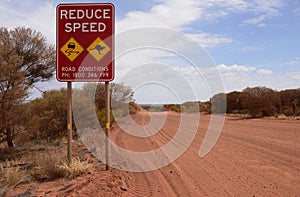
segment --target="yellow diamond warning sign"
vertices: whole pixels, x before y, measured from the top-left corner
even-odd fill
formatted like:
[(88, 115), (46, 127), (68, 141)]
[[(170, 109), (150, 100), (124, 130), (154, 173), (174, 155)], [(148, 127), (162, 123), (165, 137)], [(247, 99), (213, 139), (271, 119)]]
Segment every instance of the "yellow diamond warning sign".
[(98, 61), (99, 61), (110, 51), (110, 47), (105, 44), (104, 41), (102, 41), (98, 36), (90, 45), (87, 49), (88, 52)]
[(74, 38), (70, 38), (63, 46), (60, 50), (68, 59), (72, 62), (79, 56), (84, 49), (81, 46)]

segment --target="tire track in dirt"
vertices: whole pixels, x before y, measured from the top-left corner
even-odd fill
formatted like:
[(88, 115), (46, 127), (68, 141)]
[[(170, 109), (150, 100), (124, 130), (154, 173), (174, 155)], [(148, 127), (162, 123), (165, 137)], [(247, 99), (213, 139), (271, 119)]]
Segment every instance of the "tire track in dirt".
[[(243, 160), (248, 160), (248, 167), (251, 172), (252, 177), (258, 177), (257, 181), (258, 180), (265, 180), (264, 185), (270, 185), (268, 183), (286, 188), (288, 186), (284, 186), (278, 183), (278, 179), (289, 181), (298, 182), (300, 185), (300, 177), (295, 175), (300, 173), (299, 165), (300, 163), (299, 159), (294, 158), (293, 160), (286, 155), (278, 153), (264, 147), (260, 147), (259, 145), (255, 146), (253, 144), (237, 139), (229, 138), (227, 143), (233, 142), (231, 144), (240, 144), (239, 146), (235, 146), (240, 152), (242, 158), (245, 154), (249, 155)], [(236, 160), (239, 156), (235, 156)]]
[(150, 184), (150, 180), (144, 175), (146, 174), (140, 173), (136, 173), (133, 178), (133, 184), (134, 186), (131, 191), (134, 197), (135, 196), (142, 197), (142, 196), (146, 197), (150, 196), (154, 196), (153, 195), (151, 188), (152, 188)]
[[(148, 182), (149, 184), (147, 186), (148, 188), (152, 187), (157, 188), (157, 192), (162, 193), (159, 195), (170, 196), (178, 196), (179, 194), (174, 189), (175, 187), (171, 184), (169, 179), (167, 179), (165, 174), (164, 174), (159, 170), (154, 170), (156, 171), (146, 172), (141, 172), (137, 174), (135, 174), (135, 183), (137, 182), (141, 182), (145, 181), (143, 179), (139, 179), (141, 176), (146, 177), (150, 175), (152, 181), (152, 185), (151, 186), (149, 180), (148, 178)], [(140, 120), (138, 119), (135, 120), (137, 123), (143, 126), (147, 125), (149, 122), (149, 117), (144, 114), (143, 113), (141, 117), (140, 115)], [(148, 139), (150, 138), (145, 138), (145, 140), (141, 143), (147, 143), (147, 145), (152, 147), (156, 144), (152, 141)], [(145, 133), (146, 132), (147, 134), (147, 127), (143, 127)], [(143, 185), (142, 187), (138, 186), (139, 189), (146, 187)], [(142, 145), (137, 147), (141, 147), (145, 144), (140, 144)], [(141, 194), (144, 196), (145, 192)], [(160, 154), (156, 156), (160, 157)], [(159, 184), (159, 186), (157, 185), (155, 184)]]
[[(154, 173), (159, 174), (159, 175), (164, 181), (173, 191), (175, 195), (176, 196), (183, 195), (190, 196), (191, 194), (189, 187), (186, 183), (182, 178), (182, 176), (178, 171), (178, 166), (176, 166), (174, 162), (165, 167), (154, 171), (156, 172)], [(153, 129), (156, 131), (158, 131), (156, 138), (158, 138), (161, 140), (153, 140), (153, 138), (146, 138), (146, 141), (153, 146), (157, 147), (161, 147), (167, 143), (172, 137), (166, 138), (165, 141), (162, 141), (163, 137), (161, 133), (165, 131), (161, 128), (157, 128), (155, 124), (151, 124), (149, 128), (145, 127), (145, 129)], [(161, 155), (157, 155), (158, 160), (162, 160), (168, 155), (166, 154), (159, 154)], [(147, 124), (145, 120), (145, 114), (143, 114), (142, 117), (141, 125), (145, 125)], [(157, 143), (160, 142), (162, 143)]]
[[(239, 147), (241, 148), (252, 152), (256, 155), (260, 155), (261, 158), (263, 158), (267, 159), (273, 163), (275, 162), (278, 166), (278, 164), (287, 170), (299, 171), (300, 169), (300, 153), (297, 149), (299, 150), (300, 147), (297, 142), (297, 144), (292, 144), (291, 143), (289, 147), (284, 147), (279, 143), (275, 144), (271, 144), (266, 137), (260, 135), (259, 138), (256, 136), (249, 138), (249, 136), (244, 136), (238, 135), (235, 133), (225, 133), (222, 138), (226, 138), (226, 141), (230, 141), (234, 144), (242, 144), (244, 145)], [(290, 165), (292, 161), (296, 164), (299, 164), (299, 165)]]
[[(205, 163), (202, 162), (202, 169), (198, 169), (198, 175), (201, 170), (206, 171), (207, 175), (211, 177), (213, 180), (213, 177), (218, 177), (218, 179), (215, 179), (215, 185), (219, 185), (221, 189), (223, 184), (227, 190), (232, 191), (236, 190), (236, 187), (243, 188), (244, 194), (248, 195), (252, 193), (261, 193), (266, 192), (270, 195), (282, 194), (282, 190), (277, 189), (276, 182), (269, 177), (256, 172), (254, 168), (246, 169), (244, 164), (237, 161), (238, 158), (235, 158), (235, 161), (229, 159), (237, 152), (233, 152), (223, 156), (219, 158), (217, 157), (214, 158), (215, 162), (210, 162), (210, 160), (205, 159)], [(277, 154), (276, 150), (272, 150), (272, 146), (269, 147), (272, 152), (266, 152), (263, 156), (260, 151), (255, 151), (256, 149), (261, 147), (260, 144), (253, 144), (249, 142), (247, 144), (243, 143), (244, 141), (231, 141), (223, 137), (222, 140), (224, 143), (236, 145), (234, 149), (235, 150), (245, 149), (245, 154), (250, 152), (254, 152), (258, 155), (261, 155), (262, 159), (266, 159), (266, 155), (269, 159), (270, 163), (274, 162), (274, 154), (273, 153)], [(288, 153), (286, 162), (281, 163), (284, 167), (280, 167), (280, 173), (284, 174), (288, 169), (291, 170), (289, 160), (295, 161), (297, 159), (289, 156), (292, 156)], [(189, 157), (190, 160), (198, 157), (198, 149), (192, 151), (195, 157)], [(278, 154), (278, 157), (275, 157), (280, 160), (275, 163), (280, 163), (281, 158), (283, 154)], [(189, 171), (189, 167), (188, 169), (185, 162), (181, 167), (187, 169), (183, 171)], [(238, 177), (234, 173), (234, 177), (232, 172), (236, 172), (237, 170), (239, 173)], [(229, 177), (226, 179), (220, 180), (220, 177)], [(205, 185), (207, 182), (207, 176), (206, 177), (206, 181), (200, 185)], [(232, 193), (236, 195), (240, 195), (242, 193)], [(246, 170), (251, 171), (251, 176)], [(207, 184), (208, 188), (211, 187), (211, 184)], [(223, 186), (224, 192), (226, 195), (226, 190)], [(283, 153), (287, 153), (290, 151), (283, 151)], [(167, 132), (163, 132), (163, 134), (167, 135)], [(236, 182), (230, 181), (232, 178)], [(244, 142), (247, 142), (247, 136)], [(199, 143), (197, 148), (201, 147)], [(193, 162), (197, 162), (199, 160), (194, 160)], [(221, 182), (221, 184), (216, 184), (217, 182)], [(221, 166), (217, 165), (222, 162)], [(251, 188), (248, 184), (252, 184)], [(196, 166), (191, 165), (191, 168)], [(215, 176), (210, 176), (211, 173)], [(298, 171), (297, 167), (295, 170)], [(170, 136), (165, 137), (169, 138)], [(264, 149), (266, 147), (262, 147)]]
[[(138, 172), (134, 173), (128, 172), (128, 175), (133, 179), (130, 183), (131, 187), (129, 192), (134, 196), (177, 196), (180, 194), (176, 192), (176, 187), (180, 187), (182, 192), (182, 182), (178, 185), (175, 186), (171, 184), (170, 179), (166, 178), (169, 175), (166, 173), (162, 173), (159, 169), (154, 171), (146, 172)], [(136, 138), (129, 135), (120, 129), (118, 129), (119, 132), (115, 140), (117, 144), (128, 150), (129, 149), (139, 152), (139, 148), (143, 148), (143, 146), (156, 147), (154, 142), (149, 140), (146, 138), (140, 142), (140, 138)], [(149, 122), (147, 118), (143, 115), (136, 118), (139, 118), (134, 120), (141, 125), (145, 125)], [(128, 124), (126, 130), (128, 129), (130, 130), (132, 126)], [(130, 141), (128, 140), (132, 140), (135, 142), (128, 143), (124, 143)], [(147, 132), (146, 128), (144, 126), (144, 132)], [(158, 154), (157, 157), (161, 157)], [(173, 172), (174, 170), (169, 170)], [(143, 151), (145, 150), (140, 150)]]
[[(132, 187), (129, 189), (130, 193), (134, 196), (140, 197), (145, 196), (152, 196), (152, 192), (151, 188), (150, 181), (146, 176), (144, 173), (129, 173), (132, 181), (131, 182)], [(118, 132), (114, 141), (115, 141), (117, 145), (122, 147), (126, 149), (128, 147), (124, 141), (124, 131), (118, 128), (118, 130), (113, 132)], [(132, 127), (129, 123), (127, 126), (128, 128), (126, 129), (130, 129), (130, 127)]]
[[(258, 144), (254, 146), (246, 141), (250, 141), (249, 136), (245, 138), (245, 142), (226, 137), (226, 132), (229, 130), (226, 130), (225, 135), (223, 134), (215, 148), (216, 149), (220, 147), (226, 147), (226, 150), (221, 152), (224, 156), (219, 159), (223, 165), (219, 165), (219, 167), (223, 169), (227, 167), (226, 160), (229, 162), (232, 167), (231, 172), (236, 172), (232, 174), (238, 174), (240, 177), (241, 182), (243, 186), (248, 185), (246, 188), (249, 192), (253, 191), (253, 188), (260, 188), (260, 193), (263, 194), (267, 190), (269, 195), (273, 194), (274, 195), (283, 194), (283, 189), (277, 188), (277, 184), (278, 180), (284, 177), (278, 177), (274, 179), (274, 176), (271, 176), (265, 173), (267, 172), (262, 173), (256, 169), (251, 166), (252, 165), (249, 159), (253, 158), (259, 162), (261, 162), (256, 165), (272, 165), (278, 168), (278, 172), (275, 172), (272, 174), (285, 173), (286, 170), (291, 170), (289, 163), (280, 164), (280, 162), (277, 163), (274, 159), (274, 155), (269, 152), (262, 154), (261, 151), (255, 150), (261, 146)], [(216, 152), (218, 151), (213, 151), (211, 155), (217, 156), (221, 155)], [(214, 165), (211, 169), (217, 169), (218, 165)], [(248, 186), (251, 184), (255, 184), (255, 186)], [(235, 158), (233, 159), (230, 162), (230, 158)], [(228, 175), (229, 178), (233, 176)], [(234, 191), (235, 186), (232, 190)], [(246, 180), (241, 180), (246, 178)], [(230, 171), (230, 168), (227, 169)]]
[[(179, 195), (190, 196), (195, 194), (203, 196), (204, 195), (208, 195), (208, 193), (201, 187), (200, 186), (191, 175), (184, 170), (180, 166), (176, 164), (176, 161), (168, 165), (167, 167), (157, 170), (164, 178), (168, 183), (176, 194)], [(153, 138), (148, 138), (151, 144), (155, 144), (159, 147), (161, 147), (167, 143), (171, 139), (175, 140), (176, 142), (182, 146), (186, 146), (179, 141), (173, 138), (174, 136), (175, 135), (168, 135), (166, 131), (162, 128), (157, 128), (157, 127), (153, 129), (160, 130), (154, 142)], [(159, 159), (164, 159), (162, 158), (166, 155), (158, 155)], [(150, 126), (155, 127), (155, 124)], [(175, 123), (173, 126), (176, 125)]]
[[(214, 193), (221, 194), (225, 194), (230, 195), (216, 180), (207, 169), (211, 167), (211, 165), (207, 165), (210, 166), (198, 170), (196, 178), (193, 173), (189, 173), (189, 168), (185, 168), (186, 163), (180, 167), (176, 163), (176, 161), (171, 164), (169, 164), (167, 169), (163, 168), (158, 171), (168, 183), (177, 196), (180, 194), (181, 195), (189, 196), (194, 195), (207, 195), (213, 191), (209, 189), (211, 185), (217, 185), (218, 191), (214, 188)], [(160, 147), (166, 143), (169, 139), (173, 137), (173, 135), (170, 135), (162, 128), (157, 137), (156, 141), (153, 141), (152, 138), (149, 138), (151, 144), (155, 144)], [(194, 157), (188, 159), (193, 163), (197, 163), (199, 157), (197, 153), (193, 152)], [(198, 182), (199, 177), (205, 177), (205, 180)], [(158, 155), (159, 158), (163, 159), (164, 155)], [(187, 167), (195, 167), (193, 165)]]
[[(177, 192), (178, 188), (180, 192), (187, 190), (183, 187), (184, 183), (176, 181), (176, 186), (171, 180), (173, 176), (180, 177), (180, 175), (176, 174), (176, 169), (172, 166), (168, 166), (169, 171), (167, 173), (167, 170), (164, 172), (157, 170), (149, 172), (129, 173), (128, 172), (129, 176), (132, 176), (132, 180), (130, 184), (132, 187), (130, 190), (134, 196), (178, 196), (180, 193)], [(134, 146), (135, 152), (138, 147), (142, 148), (146, 145), (153, 147), (153, 146), (157, 147), (157, 144), (147, 138), (141, 142), (137, 138), (133, 138), (135, 141), (135, 143), (126, 144), (125, 141), (128, 141), (129, 136), (120, 130), (115, 140), (117, 144), (127, 149), (133, 148), (129, 146)], [(146, 125), (148, 121), (143, 114), (142, 116), (138, 117), (140, 119), (134, 120), (138, 123), (142, 125)], [(163, 159), (163, 155), (157, 155), (158, 159)], [(127, 129), (131, 129), (129, 124)], [(154, 192), (155, 193), (151, 192), (154, 187)], [(144, 132), (148, 132), (145, 129)], [(170, 175), (172, 173), (172, 177)], [(146, 129), (146, 127), (143, 128)]]
[[(200, 121), (200, 126), (192, 144), (182, 156), (172, 163), (167, 166), (155, 171), (135, 174), (130, 172), (129, 174), (134, 179), (129, 185), (139, 191), (132, 190), (135, 196), (141, 195), (162, 196), (267, 196), (296, 196), (300, 195), (297, 185), (300, 185), (300, 177), (296, 174), (300, 174), (300, 161), (298, 149), (299, 143), (287, 145), (299, 141), (299, 134), (296, 129), (298, 124), (293, 124), (289, 127), (283, 123), (270, 127), (266, 123), (271, 124), (267, 121), (229, 121), (225, 122), (224, 130), (212, 151), (204, 158), (199, 157), (198, 152), (209, 123), (209, 116), (205, 116)], [(141, 142), (136, 138), (131, 139), (128, 135), (122, 132), (117, 136), (118, 142), (130, 149), (143, 151), (143, 145), (155, 148), (163, 146), (173, 138), (177, 131), (180, 118), (180, 114), (171, 114), (171, 118), (167, 118), (166, 123), (162, 129), (155, 135), (145, 139)], [(145, 125), (147, 119), (145, 114), (139, 114), (136, 122)], [(142, 190), (147, 187), (151, 188), (152, 194), (147, 191)], [(157, 159), (163, 159), (164, 155), (157, 155)], [(282, 130), (282, 132), (276, 131), (276, 126)], [(146, 182), (145, 185), (136, 182)], [(283, 133), (288, 136), (280, 137)]]
[[(180, 161), (176, 161), (169, 165), (175, 166), (174, 167), (180, 176), (181, 182), (184, 183), (185, 187), (190, 189), (189, 190), (189, 196), (193, 194), (193, 195), (197, 194), (198, 195), (207, 195), (211, 192), (207, 189), (209, 185), (218, 185), (220, 189), (219, 195), (220, 194), (224, 194), (229, 195), (229, 194), (222, 185), (218, 183), (214, 177), (204, 168), (198, 169), (197, 175), (195, 178), (194, 173), (190, 173), (190, 168), (188, 167), (194, 167), (194, 164), (197, 164), (199, 161), (199, 155), (195, 152), (190, 149), (187, 149), (185, 153), (183, 154), (194, 155), (193, 157), (189, 157), (188, 159), (190, 163), (195, 163), (191, 166), (186, 163), (183, 165), (176, 164)], [(165, 142), (161, 139), (169, 139), (171, 136), (163, 129), (162, 128), (160, 134), (161, 138), (160, 142)], [(200, 184), (198, 181), (200, 177), (206, 177), (205, 181), (201, 181)], [(177, 143), (181, 143), (182, 142), (176, 141)]]

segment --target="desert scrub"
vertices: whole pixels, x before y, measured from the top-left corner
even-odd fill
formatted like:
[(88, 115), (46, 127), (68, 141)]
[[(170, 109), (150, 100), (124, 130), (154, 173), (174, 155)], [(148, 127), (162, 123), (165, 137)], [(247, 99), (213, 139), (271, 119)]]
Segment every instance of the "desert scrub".
[(41, 156), (37, 161), (37, 164), (41, 175), (45, 176), (49, 179), (66, 178), (67, 178), (71, 179), (86, 173), (89, 173), (89, 169), (90, 167), (88, 163), (87, 165), (87, 162), (82, 161), (78, 158), (74, 158), (71, 163), (67, 162), (66, 160), (62, 159), (62, 157), (57, 154), (53, 153), (50, 153), (50, 154), (46, 156), (46, 155)]
[(66, 178), (72, 179), (83, 174), (91, 173), (90, 172), (90, 168), (91, 166), (86, 161), (82, 161), (77, 157), (73, 159), (71, 163), (65, 162), (60, 166), (65, 170), (66, 174)]
[(66, 176), (66, 172), (65, 169), (62, 168), (61, 165), (63, 161), (61, 157), (58, 154), (54, 153), (50, 153), (46, 155), (42, 155), (36, 160), (37, 164), (40, 174), (44, 176), (49, 179), (53, 179), (62, 178)]
[(23, 162), (16, 160), (13, 161), (6, 161), (4, 165), (2, 164), (0, 164), (0, 196), (5, 196), (6, 193), (9, 189), (14, 188), (18, 185), (25, 182), (29, 181), (30, 177), (27, 172), (27, 171), (22, 170), (19, 165)]

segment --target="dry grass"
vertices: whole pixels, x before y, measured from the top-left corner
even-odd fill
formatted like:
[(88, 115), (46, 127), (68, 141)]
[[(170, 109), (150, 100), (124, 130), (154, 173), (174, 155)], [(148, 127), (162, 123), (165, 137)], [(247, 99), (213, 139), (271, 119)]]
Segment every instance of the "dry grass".
[(91, 166), (86, 162), (81, 161), (79, 158), (74, 158), (70, 164), (66, 162), (65, 161), (62, 165), (62, 168), (65, 170), (67, 175), (66, 178), (72, 179), (83, 174), (91, 173), (90, 172), (90, 168)]
[(16, 161), (5, 161), (7, 162), (3, 165), (4, 164), (0, 164), (0, 196), (5, 196), (9, 189), (14, 188), (18, 185), (24, 182), (29, 181), (29, 177), (30, 177), (27, 172), (28, 171), (21, 170), (19, 166), (22, 162), (18, 160), (14, 160)]
[(300, 120), (300, 116), (287, 116), (283, 114), (280, 114), (277, 116), (266, 117), (266, 119), (277, 120)]
[(277, 118), (280, 120), (287, 120), (288, 117), (286, 115), (282, 114), (280, 114), (280, 116), (279, 114)]
[(89, 173), (89, 169), (90, 167), (86, 162), (82, 161), (78, 158), (73, 159), (73, 161), (69, 164), (67, 161), (63, 160), (61, 156), (57, 154), (53, 153), (51, 154), (46, 155), (48, 156), (42, 156), (37, 160), (37, 164), (39, 167), (41, 174), (45, 176), (49, 179), (66, 178), (72, 179), (83, 174), (88, 173)]
[(62, 168), (61, 165), (63, 162), (62, 158), (59, 156), (60, 155), (55, 153), (51, 153), (47, 155), (41, 155), (36, 161), (41, 174), (41, 175), (45, 176), (49, 179), (53, 179), (62, 178), (66, 176), (66, 172), (65, 169)]
[[(20, 184), (29, 183), (34, 180), (41, 182), (62, 178), (72, 179), (83, 174), (90, 173), (91, 165), (87, 161), (83, 161), (78, 158), (74, 158), (70, 165), (66, 160), (66, 151), (64, 151), (63, 147), (57, 147), (52, 145), (44, 144), (35, 144), (30, 146), (15, 148), (13, 150), (5, 149), (0, 149), (0, 159), (3, 158), (0, 161), (0, 197), (5, 196), (13, 189)], [(82, 159), (84, 160), (84, 156)]]

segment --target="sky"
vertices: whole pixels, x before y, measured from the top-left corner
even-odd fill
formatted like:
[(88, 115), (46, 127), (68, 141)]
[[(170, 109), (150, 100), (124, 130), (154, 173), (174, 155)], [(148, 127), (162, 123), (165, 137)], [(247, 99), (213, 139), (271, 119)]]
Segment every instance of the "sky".
[[(214, 62), (223, 83), (224, 92), (241, 91), (247, 87), (264, 86), (277, 90), (300, 88), (300, 0), (211, 0), (136, 0), (88, 1), (28, 0), (24, 1), (14, 0), (1, 0), (0, 9), (0, 25), (12, 29), (19, 26), (25, 26), (42, 32), (47, 38), (48, 43), (55, 44), (56, 29), (55, 8), (60, 3), (75, 3), (79, 2), (100, 3), (107, 2), (115, 4), (116, 22), (116, 36), (130, 30), (143, 27), (168, 28), (184, 35), (191, 39), (202, 47)], [(206, 82), (200, 75), (196, 74), (194, 68), (181, 58), (169, 52), (171, 51), (160, 51), (153, 49), (146, 49), (127, 54), (116, 61), (116, 82), (127, 82), (124, 78), (131, 76), (138, 70), (149, 67), (157, 68), (159, 63), (161, 69), (169, 66), (175, 72), (171, 72), (175, 79), (181, 79), (179, 75), (183, 76), (194, 92), (194, 96), (182, 98), (177, 98), (182, 92), (167, 85), (163, 78), (150, 79), (141, 85), (138, 81), (134, 82), (135, 99), (140, 103), (160, 103), (181, 102), (189, 100), (207, 100), (216, 92), (207, 90), (211, 87), (204, 87)], [(66, 87), (66, 83), (59, 83), (55, 79), (37, 86), (43, 90), (49, 90), (55, 88)], [(116, 39), (116, 48), (120, 45)], [(185, 90), (192, 91), (188, 88), (180, 88)], [(164, 42), (172, 41), (167, 38)], [(162, 73), (161, 77), (168, 78)], [(156, 65), (149, 65), (156, 61)]]

